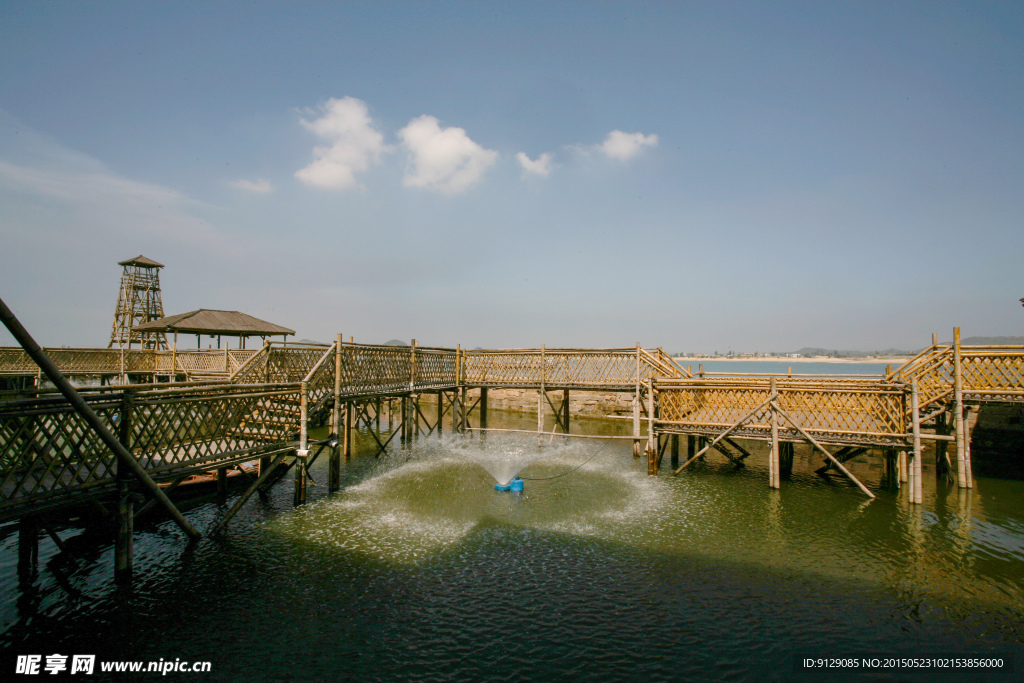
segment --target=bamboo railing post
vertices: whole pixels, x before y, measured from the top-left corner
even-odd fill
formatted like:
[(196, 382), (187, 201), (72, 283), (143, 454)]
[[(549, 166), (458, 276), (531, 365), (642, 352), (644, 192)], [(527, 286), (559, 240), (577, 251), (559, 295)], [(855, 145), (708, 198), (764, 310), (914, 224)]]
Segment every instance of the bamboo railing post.
[(294, 505), (300, 505), (306, 503), (307, 486), (306, 482), (307, 476), (306, 468), (308, 453), (308, 394), (306, 382), (301, 382), (300, 387), (300, 428), (299, 447), (296, 452)]
[(779, 479), (779, 449), (778, 426), (778, 407), (776, 402), (778, 396), (775, 377), (770, 379), (770, 393), (771, 397), (770, 406), (771, 438), (771, 443), (769, 457), (769, 475), (771, 488), (780, 488)]
[[(130, 485), (130, 471), (121, 461), (117, 461), (115, 475), (118, 491), (117, 514), (117, 532), (115, 538), (115, 561), (114, 574), (115, 582), (122, 584), (130, 583), (133, 571), (133, 533), (134, 503)], [(134, 399), (133, 392), (127, 391), (123, 394), (118, 425), (118, 439), (127, 451), (131, 453), (133, 407)]]
[(954, 332), (953, 348), (954, 384), (953, 413), (956, 436), (958, 480), (958, 488), (970, 488), (972, 483), (969, 471), (970, 466), (966, 447), (963, 402), (962, 360), (961, 356), (960, 327), (955, 327)]
[(913, 446), (913, 479), (912, 502), (916, 504), (923, 504), (923, 491), (921, 453), (921, 444), (919, 398), (917, 381), (913, 380), (911, 384), (911, 403)]
[(640, 381), (641, 372), (640, 347), (639, 341), (636, 345), (635, 376), (634, 399), (632, 404), (633, 414), (633, 454), (634, 458), (640, 458), (640, 414), (641, 410)]
[(331, 417), (331, 427), (335, 440), (329, 456), (328, 492), (334, 492), (340, 488), (340, 462), (342, 450), (341, 427), (341, 397), (343, 334), (336, 334), (333, 400), (333, 407)]

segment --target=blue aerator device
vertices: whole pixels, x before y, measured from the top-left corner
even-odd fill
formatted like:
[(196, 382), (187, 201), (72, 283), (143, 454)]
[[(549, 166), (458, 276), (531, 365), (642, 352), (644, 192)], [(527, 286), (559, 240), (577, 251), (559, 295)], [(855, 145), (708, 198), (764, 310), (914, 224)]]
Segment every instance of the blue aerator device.
[(502, 485), (499, 483), (495, 483), (495, 490), (501, 491), (518, 492), (522, 492), (524, 489), (524, 481), (518, 477), (514, 477), (508, 484)]

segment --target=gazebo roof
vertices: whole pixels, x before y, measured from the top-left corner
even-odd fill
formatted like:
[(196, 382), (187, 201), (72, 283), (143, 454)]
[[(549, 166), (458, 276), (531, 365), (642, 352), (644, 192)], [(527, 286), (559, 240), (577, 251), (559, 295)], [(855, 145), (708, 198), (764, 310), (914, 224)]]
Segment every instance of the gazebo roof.
[(241, 312), (204, 309), (169, 316), (135, 326), (131, 329), (141, 332), (177, 332), (212, 335), (240, 336), (262, 336), (295, 335), (295, 331), (254, 317)]
[(134, 266), (151, 267), (162, 268), (166, 266), (146, 257), (140, 254), (140, 255), (134, 258), (119, 262), (118, 265), (127, 266)]

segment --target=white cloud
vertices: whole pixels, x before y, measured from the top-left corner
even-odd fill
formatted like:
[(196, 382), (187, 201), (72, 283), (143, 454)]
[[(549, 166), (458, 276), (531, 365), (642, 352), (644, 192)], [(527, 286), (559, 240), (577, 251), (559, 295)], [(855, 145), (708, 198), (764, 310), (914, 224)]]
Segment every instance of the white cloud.
[(301, 123), (309, 130), (331, 142), (330, 146), (323, 146), (314, 148), (314, 161), (294, 174), (297, 179), (309, 185), (332, 189), (348, 189), (360, 187), (354, 175), (367, 170), (371, 164), (379, 163), (381, 155), (391, 150), (383, 141), (383, 135), (374, 128), (366, 103), (356, 98), (346, 97), (341, 99), (331, 98), (320, 109), (321, 117), (311, 120), (302, 119)]
[(266, 179), (261, 178), (253, 181), (242, 179), (234, 181), (230, 181), (230, 186), (246, 191), (262, 194), (271, 193), (274, 189), (273, 185)]
[(548, 153), (543, 153), (535, 160), (531, 160), (525, 153), (519, 152), (516, 157), (525, 172), (547, 177), (551, 171), (552, 154)]
[(655, 147), (658, 142), (658, 136), (654, 134), (645, 136), (641, 133), (627, 133), (617, 130), (612, 130), (604, 141), (599, 147), (600, 151), (611, 158), (624, 161), (634, 157), (643, 147)]
[(455, 127), (441, 128), (437, 119), (433, 116), (423, 115), (410, 121), (406, 127), (397, 132), (410, 154), (410, 165), (403, 179), (403, 184), (408, 187), (421, 187), (437, 190), (446, 194), (455, 194), (463, 191), (480, 180), (485, 170), (498, 159), (497, 151), (485, 149), (468, 137), (464, 129)]

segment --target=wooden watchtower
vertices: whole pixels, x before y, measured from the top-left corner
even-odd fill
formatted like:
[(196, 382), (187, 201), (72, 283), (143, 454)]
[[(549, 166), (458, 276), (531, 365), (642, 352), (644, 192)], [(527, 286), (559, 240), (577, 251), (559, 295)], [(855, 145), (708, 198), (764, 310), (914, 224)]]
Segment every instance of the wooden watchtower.
[(137, 332), (133, 328), (137, 325), (159, 319), (164, 317), (159, 279), (159, 271), (164, 265), (140, 255), (140, 256), (117, 263), (123, 267), (120, 290), (110, 340), (108, 347), (131, 348), (134, 341), (142, 349), (168, 349), (165, 332)]

